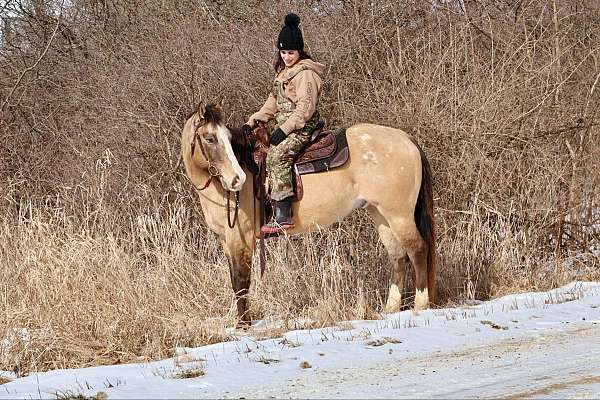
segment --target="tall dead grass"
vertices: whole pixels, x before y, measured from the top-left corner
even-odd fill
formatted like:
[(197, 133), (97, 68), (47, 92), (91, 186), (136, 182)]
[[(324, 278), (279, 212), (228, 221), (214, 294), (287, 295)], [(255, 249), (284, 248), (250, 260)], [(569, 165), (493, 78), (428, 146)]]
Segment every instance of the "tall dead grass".
[[(5, 311), (0, 319), (7, 340), (0, 348), (2, 367), (22, 373), (32, 370), (133, 361), (172, 355), (176, 346), (195, 346), (229, 339), (228, 328), (235, 323), (235, 310), (226, 261), (216, 240), (183, 201), (156, 207), (130, 215), (129, 225), (116, 227), (111, 220), (101, 216), (87, 226), (57, 209), (52, 212), (32, 204), (21, 204), (24, 213), (16, 219), (2, 218), (0, 264), (6, 267), (0, 273), (3, 284), (1, 303)], [(341, 319), (375, 317), (385, 294), (387, 277), (382, 250), (370, 237), (366, 241), (360, 228), (351, 225), (348, 230), (340, 227), (299, 238), (294, 238), (269, 245), (268, 270), (265, 280), (261, 280), (256, 272), (252, 308), (255, 317), (262, 318), (276, 317), (283, 319), (289, 327), (295, 327), (293, 320), (303, 318), (313, 320), (311, 326), (331, 324)]]
[[(22, 374), (34, 370), (131, 361), (171, 355), (175, 346), (194, 346), (227, 339), (234, 314), (228, 268), (215, 237), (206, 227), (192, 191), (177, 166), (180, 129), (185, 116), (199, 100), (225, 95), (231, 124), (238, 124), (261, 105), (269, 89), (274, 38), (289, 4), (257, 2), (253, 7), (232, 1), (207, 2), (201, 7), (188, 2), (131, 4), (115, 0), (102, 7), (93, 2), (79, 1), (60, 17), (42, 2), (11, 11), (10, 29), (4, 28), (0, 50), (0, 138), (0, 308), (0, 369), (12, 369)], [(439, 248), (441, 305), (469, 298), (485, 298), (511, 291), (549, 288), (573, 279), (598, 279), (598, 219), (600, 140), (598, 136), (600, 17), (597, 1), (540, 1), (526, 2), (454, 2), (380, 2), (370, 5), (358, 2), (319, 1), (310, 6), (297, 3), (310, 53), (328, 66), (321, 112), (332, 127), (366, 121), (401, 127), (422, 142), (433, 168)], [(346, 319), (375, 318), (386, 297), (389, 277), (386, 256), (366, 215), (358, 212), (339, 225), (306, 236), (269, 241), (267, 275), (262, 279), (254, 272), (251, 305), (256, 318), (279, 317), (288, 322), (304, 317), (319, 325)]]

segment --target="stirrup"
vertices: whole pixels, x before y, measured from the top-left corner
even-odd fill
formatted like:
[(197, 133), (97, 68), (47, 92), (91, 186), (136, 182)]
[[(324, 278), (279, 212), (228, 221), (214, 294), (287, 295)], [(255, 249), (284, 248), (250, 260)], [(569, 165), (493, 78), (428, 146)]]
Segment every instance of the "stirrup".
[(267, 224), (262, 227), (261, 228), (261, 232), (264, 233), (270, 234), (275, 233), (282, 232), (286, 230), (294, 228), (295, 225), (291, 222), (285, 222), (279, 223), (274, 220)]

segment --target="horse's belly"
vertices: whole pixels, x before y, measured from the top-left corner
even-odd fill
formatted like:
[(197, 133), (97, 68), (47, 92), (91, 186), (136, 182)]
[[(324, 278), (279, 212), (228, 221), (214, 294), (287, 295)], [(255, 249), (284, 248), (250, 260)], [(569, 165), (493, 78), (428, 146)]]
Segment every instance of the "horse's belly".
[(340, 221), (356, 208), (356, 185), (352, 182), (347, 166), (330, 171), (321, 173), (304, 175), (302, 177), (304, 193), (301, 201), (294, 204), (294, 221), (296, 229), (290, 233), (299, 233), (305, 231), (312, 230), (318, 227), (324, 227)]

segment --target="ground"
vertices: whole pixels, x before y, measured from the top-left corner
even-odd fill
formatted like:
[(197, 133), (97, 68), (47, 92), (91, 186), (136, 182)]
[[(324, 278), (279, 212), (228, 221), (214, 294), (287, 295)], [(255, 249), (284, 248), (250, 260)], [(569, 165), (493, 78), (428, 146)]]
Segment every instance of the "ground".
[(53, 398), (68, 395), (98, 396), (112, 398), (413, 398), (600, 398), (600, 283), (577, 282), (549, 292), (517, 294), (470, 306), (424, 311), (417, 315), (410, 311), (386, 315), (375, 321), (349, 321), (330, 328), (289, 331), (281, 339), (257, 340), (275, 321), (257, 321), (256, 327), (247, 335), (237, 335), (233, 341), (191, 349), (179, 349), (173, 358), (157, 362), (48, 372), (17, 379), (0, 386), (0, 398)]

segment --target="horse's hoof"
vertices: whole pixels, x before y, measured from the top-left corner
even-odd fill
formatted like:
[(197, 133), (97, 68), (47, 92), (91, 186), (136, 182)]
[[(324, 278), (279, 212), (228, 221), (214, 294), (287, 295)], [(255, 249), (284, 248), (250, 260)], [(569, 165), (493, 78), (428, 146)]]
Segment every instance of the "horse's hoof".
[(386, 304), (386, 305), (384, 309), (384, 313), (390, 314), (395, 313), (397, 313), (401, 311), (401, 304), (397, 303), (392, 303), (394, 304)]
[(416, 312), (428, 309), (429, 307), (429, 302), (428, 289), (426, 288), (422, 291), (421, 291), (417, 289), (416, 291), (414, 303), (414, 311)]
[(386, 313), (393, 313), (400, 312), (402, 307), (402, 295), (400, 290), (396, 284), (392, 284), (389, 291), (388, 298), (384, 311)]

